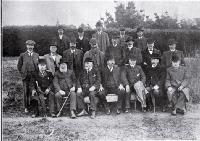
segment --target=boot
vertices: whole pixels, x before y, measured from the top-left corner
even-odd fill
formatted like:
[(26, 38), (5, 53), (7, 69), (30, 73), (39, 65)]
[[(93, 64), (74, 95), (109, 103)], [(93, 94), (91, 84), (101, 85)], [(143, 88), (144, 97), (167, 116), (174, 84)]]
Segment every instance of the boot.
[(77, 116), (79, 116), (77, 117), (83, 116), (88, 114), (85, 110), (84, 108)]
[(73, 110), (71, 112), (71, 117), (72, 119), (76, 118), (76, 116)]
[(94, 119), (96, 115), (95, 111), (92, 111), (92, 113), (91, 118)]

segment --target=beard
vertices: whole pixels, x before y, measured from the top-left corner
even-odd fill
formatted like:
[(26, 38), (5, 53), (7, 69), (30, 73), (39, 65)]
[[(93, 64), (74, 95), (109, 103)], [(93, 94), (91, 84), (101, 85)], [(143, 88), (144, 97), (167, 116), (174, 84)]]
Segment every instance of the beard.
[(60, 72), (67, 72), (67, 68), (60, 68)]

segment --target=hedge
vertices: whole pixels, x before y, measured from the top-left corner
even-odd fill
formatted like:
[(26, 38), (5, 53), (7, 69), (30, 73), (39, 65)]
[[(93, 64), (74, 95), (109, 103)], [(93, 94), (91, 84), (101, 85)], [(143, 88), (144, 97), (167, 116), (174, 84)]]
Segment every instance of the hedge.
[[(57, 27), (55, 26), (7, 26), (3, 27), (3, 56), (19, 56), (20, 53), (25, 51), (26, 50), (25, 41), (29, 39), (36, 41), (35, 51), (39, 53), (39, 55), (43, 55), (49, 52), (49, 45), (51, 41), (52, 38), (56, 36), (57, 32)], [(178, 49), (184, 51), (185, 55), (188, 56), (194, 56), (200, 49), (200, 30), (184, 30), (180, 29), (174, 30), (165, 29), (167, 30), (149, 29), (145, 29), (144, 33), (147, 38), (150, 37), (154, 38), (156, 40), (155, 47), (161, 50), (161, 52), (168, 50), (167, 41), (170, 38), (174, 38), (178, 41), (177, 48)], [(73, 36), (77, 36), (77, 29), (70, 29), (64, 28), (65, 32), (65, 33), (68, 37)], [(119, 34), (119, 30), (117, 29), (109, 29), (105, 31), (108, 33), (109, 37)], [(95, 33), (95, 30), (89, 30), (85, 31), (85, 33), (86, 38), (91, 38), (92, 34)], [(133, 37), (134, 38), (136, 38), (135, 30), (128, 30), (127, 28), (126, 34)]]

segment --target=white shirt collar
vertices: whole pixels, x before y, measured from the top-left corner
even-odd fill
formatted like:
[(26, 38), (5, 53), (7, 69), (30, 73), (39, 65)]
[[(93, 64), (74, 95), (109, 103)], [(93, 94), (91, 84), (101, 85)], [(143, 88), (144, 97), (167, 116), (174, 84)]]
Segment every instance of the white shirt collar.
[(30, 52), (28, 49), (27, 53), (28, 51), (28, 55), (32, 56), (33, 54), (33, 52)]
[(103, 32), (101, 31), (97, 31), (98, 34), (101, 34)]
[(112, 73), (113, 67), (110, 68), (108, 65), (108, 68)]
[(59, 35), (59, 39), (62, 39), (63, 35)]
[(143, 37), (142, 35), (141, 37), (137, 37), (140, 39), (144, 38)]
[(83, 40), (83, 36), (80, 37), (79, 35), (79, 39), (82, 40)]
[(71, 53), (74, 53), (75, 52), (75, 48), (73, 51), (71, 48)]
[(129, 65), (133, 68), (136, 66), (134, 65)]
[(174, 50), (170, 50), (171, 52), (175, 52), (176, 50), (175, 48)]

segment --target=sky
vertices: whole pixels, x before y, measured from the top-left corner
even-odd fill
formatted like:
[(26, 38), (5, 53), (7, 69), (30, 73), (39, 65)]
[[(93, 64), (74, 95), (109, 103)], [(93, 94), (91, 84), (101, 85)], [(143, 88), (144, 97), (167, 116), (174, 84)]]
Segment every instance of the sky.
[[(25, 1), (12, 0), (14, 1), (7, 0), (3, 0), (2, 7), (2, 20), (3, 26), (10, 25), (56, 25), (57, 19), (61, 25), (62, 24), (70, 25), (72, 24), (78, 27), (82, 23), (89, 24), (94, 28), (96, 21), (105, 16), (105, 12), (108, 11), (114, 17), (115, 8), (116, 4), (113, 0), (105, 1), (75, 1), (33, 1), (29, 0)], [(146, 15), (151, 16), (149, 17), (153, 18), (155, 13), (161, 14), (168, 10), (169, 15), (177, 17), (178, 19), (187, 18), (200, 18), (200, 1), (154, 1), (135, 1), (136, 9), (139, 10), (144, 10)], [(123, 3), (127, 4), (127, 1), (123, 1)]]

